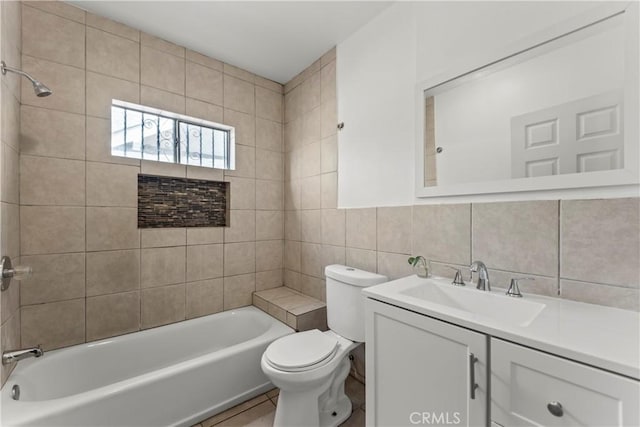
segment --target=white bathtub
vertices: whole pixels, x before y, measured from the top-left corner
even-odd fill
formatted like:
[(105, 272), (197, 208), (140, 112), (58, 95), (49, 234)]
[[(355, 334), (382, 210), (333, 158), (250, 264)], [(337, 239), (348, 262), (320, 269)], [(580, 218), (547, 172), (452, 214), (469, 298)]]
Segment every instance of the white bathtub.
[[(118, 337), (48, 352), (41, 358), (20, 361), (2, 390), (1, 397), (2, 426), (128, 426), (188, 426), (266, 391), (273, 387), (260, 369), (260, 357), (270, 342), (295, 331), (254, 307), (243, 308)], [(19, 400), (11, 399), (11, 389), (16, 383), (22, 392)]]

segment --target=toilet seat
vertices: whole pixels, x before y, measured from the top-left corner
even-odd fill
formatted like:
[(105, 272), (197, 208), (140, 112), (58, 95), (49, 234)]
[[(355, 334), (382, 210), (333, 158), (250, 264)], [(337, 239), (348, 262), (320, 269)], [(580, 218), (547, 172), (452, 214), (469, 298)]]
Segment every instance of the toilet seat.
[(338, 339), (332, 335), (326, 334), (316, 329), (308, 331), (289, 335), (279, 339), (271, 343), (265, 352), (265, 359), (273, 368), (288, 372), (296, 372), (305, 371), (317, 368), (326, 364), (331, 361), (337, 352), (339, 347)]

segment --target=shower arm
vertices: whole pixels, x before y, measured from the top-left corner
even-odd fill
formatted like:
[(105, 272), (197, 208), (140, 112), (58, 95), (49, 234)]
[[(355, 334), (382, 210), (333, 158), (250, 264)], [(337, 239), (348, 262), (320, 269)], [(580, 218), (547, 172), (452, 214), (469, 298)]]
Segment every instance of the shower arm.
[(21, 70), (7, 66), (5, 62), (4, 61), (0, 61), (0, 67), (2, 74), (2, 75), (6, 75), (7, 72), (10, 72), (18, 74), (23, 76), (27, 78), (33, 83), (35, 84), (37, 81), (29, 74)]

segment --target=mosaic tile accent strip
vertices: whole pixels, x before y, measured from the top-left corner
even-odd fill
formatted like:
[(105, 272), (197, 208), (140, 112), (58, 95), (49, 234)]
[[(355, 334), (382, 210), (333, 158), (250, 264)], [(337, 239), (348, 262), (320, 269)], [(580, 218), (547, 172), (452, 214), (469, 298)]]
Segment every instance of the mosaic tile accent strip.
[(138, 174), (138, 228), (204, 227), (227, 226), (228, 218), (229, 182), (199, 180)]

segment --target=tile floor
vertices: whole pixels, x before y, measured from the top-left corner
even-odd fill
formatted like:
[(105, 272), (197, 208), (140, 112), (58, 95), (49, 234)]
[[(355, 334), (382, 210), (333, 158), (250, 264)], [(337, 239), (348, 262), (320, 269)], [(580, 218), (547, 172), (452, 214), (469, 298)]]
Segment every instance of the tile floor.
[[(236, 406), (226, 411), (201, 422), (192, 427), (235, 426), (272, 427), (277, 403), (278, 393), (278, 389), (274, 389), (268, 392)], [(341, 426), (345, 427), (365, 427), (365, 388), (363, 384), (349, 376), (346, 381), (346, 393), (351, 399), (353, 406), (353, 411), (351, 417)]]

